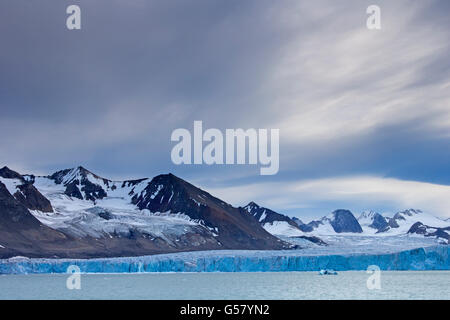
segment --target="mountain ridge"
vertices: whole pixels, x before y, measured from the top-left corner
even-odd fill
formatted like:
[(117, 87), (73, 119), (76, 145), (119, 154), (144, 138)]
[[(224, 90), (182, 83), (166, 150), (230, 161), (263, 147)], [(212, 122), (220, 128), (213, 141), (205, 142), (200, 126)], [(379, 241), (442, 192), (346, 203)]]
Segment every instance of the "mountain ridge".
[(275, 235), (294, 236), (303, 236), (304, 234), (300, 229), (297, 223), (291, 218), (287, 216), (274, 211), (268, 208), (260, 206), (253, 201), (252, 201), (242, 208), (242, 209), (257, 220), (265, 230)]
[[(326, 245), (321, 236), (346, 235), (409, 235), (440, 238), (448, 241), (450, 223), (416, 209), (401, 210), (391, 217), (372, 211), (364, 212), (356, 219), (351, 210), (339, 209), (320, 219), (304, 223), (298, 218), (293, 218), (259, 205), (252, 201), (243, 207), (235, 207), (171, 173), (161, 174), (151, 178), (117, 181), (104, 178), (81, 166), (57, 171), (47, 176), (22, 175), (6, 167), (0, 168), (0, 213), (2, 217), (0, 224), (0, 257), (23, 255), (31, 257), (56, 257), (79, 258), (130, 256), (188, 251), (233, 249), (266, 250), (291, 249), (310, 244)], [(11, 218), (26, 221), (27, 232)], [(302, 239), (298, 243), (293, 239)]]
[[(36, 254), (44, 256), (77, 257), (84, 256), (93, 257), (135, 255), (198, 250), (223, 249), (256, 249), (260, 250), (289, 249), (291, 245), (275, 237), (260, 226), (257, 221), (240, 209), (232, 206), (170, 173), (157, 176), (152, 179), (145, 178), (136, 180), (114, 181), (101, 177), (80, 166), (75, 168), (61, 170), (47, 176), (21, 175), (6, 167), (2, 169), (1, 181), (7, 182), (9, 189), (4, 185), (2, 191), (6, 197), (10, 195), (15, 201), (20, 202), (20, 192), (14, 197), (11, 193), (19, 192), (23, 184), (33, 189), (54, 206), (54, 210), (46, 210), (42, 208), (24, 207), (30, 219), (37, 219), (41, 225), (60, 234), (64, 234), (67, 239), (55, 244), (53, 249), (36, 250)], [(24, 248), (33, 244), (24, 244), (11, 238), (5, 239), (0, 238), (0, 245), (7, 248), (30, 255), (30, 251)], [(100, 247), (108, 246), (108, 253), (102, 253)], [(11, 202), (6, 201), (3, 206), (14, 206)], [(71, 253), (63, 253), (65, 247), (70, 249)], [(82, 253), (81, 246), (86, 246), (86, 253)], [(0, 250), (0, 255), (5, 254), (6, 250)]]

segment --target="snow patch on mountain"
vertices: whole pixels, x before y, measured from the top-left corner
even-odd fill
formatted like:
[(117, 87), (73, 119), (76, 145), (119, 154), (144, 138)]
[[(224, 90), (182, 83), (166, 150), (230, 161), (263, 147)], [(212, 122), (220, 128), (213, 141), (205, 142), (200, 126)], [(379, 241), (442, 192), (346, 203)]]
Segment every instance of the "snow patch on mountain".
[(42, 194), (50, 200), (54, 208), (54, 213), (45, 213), (37, 211), (31, 213), (41, 222), (50, 227), (78, 237), (91, 237), (95, 238), (108, 237), (129, 237), (137, 233), (149, 238), (160, 238), (169, 243), (173, 243), (180, 236), (187, 233), (201, 231), (212, 235), (212, 232), (182, 213), (157, 212), (153, 213), (148, 210), (141, 210), (131, 203), (131, 199), (134, 194), (140, 194), (148, 184), (148, 180), (142, 180), (137, 183), (105, 180), (90, 174), (87, 175), (87, 179), (101, 187), (106, 191), (106, 196), (94, 201), (69, 196), (65, 193), (66, 189), (65, 184), (81, 179), (79, 170), (71, 169), (60, 181), (46, 177), (36, 177), (34, 185)]
[(399, 221), (403, 220), (408, 222), (416, 220), (422, 220), (421, 222), (425, 224), (428, 224), (440, 227), (448, 226), (448, 223), (428, 213), (424, 212), (420, 210), (410, 209), (397, 213), (394, 217), (397, 221)]
[[(354, 217), (349, 210), (338, 210), (333, 213), (318, 220), (314, 220), (306, 224), (299, 224), (299, 228), (307, 234), (313, 234), (324, 239), (324, 236), (341, 234), (350, 236), (356, 233), (360, 233), (366, 236), (383, 237), (402, 235), (407, 234), (410, 229), (415, 223), (420, 222), (428, 226), (435, 228), (441, 228), (450, 227), (450, 222), (441, 219), (417, 209), (408, 209), (397, 213), (391, 217), (387, 215), (378, 213), (372, 210), (368, 210), (361, 213), (357, 220), (362, 232), (359, 232), (357, 224), (353, 220)], [(341, 216), (341, 223), (348, 225), (340, 230), (336, 230), (335, 216), (337, 211), (345, 212), (345, 216)], [(346, 227), (351, 226), (351, 228)]]
[(19, 191), (18, 186), (22, 185), (23, 183), (24, 182), (18, 179), (8, 179), (1, 177), (0, 178), (0, 182), (2, 182), (6, 187), (10, 194), (13, 195), (18, 191), (20, 192), (20, 189)]
[(269, 223), (265, 223), (263, 226), (264, 229), (270, 233), (277, 236), (282, 235), (290, 237), (299, 236), (305, 235), (302, 231), (295, 227), (289, 224), (285, 221), (274, 221)]
[(272, 210), (260, 206), (254, 202), (251, 202), (242, 209), (246, 212), (253, 216), (263, 227), (267, 231), (272, 234), (276, 236), (286, 236), (288, 237), (301, 236), (305, 235), (304, 232), (299, 229), (297, 223), (287, 216), (276, 212)]
[(381, 215), (381, 214), (371, 210), (360, 213), (362, 214), (358, 217), (358, 221), (362, 228), (365, 234), (377, 234), (385, 232), (389, 229), (389, 224), (385, 217)]
[[(412, 226), (417, 222), (421, 222), (422, 224), (434, 227), (446, 227), (450, 226), (450, 223), (434, 216), (430, 214), (417, 209), (409, 209), (396, 213), (391, 219), (391, 226), (387, 233), (392, 234), (403, 234), (407, 233)], [(394, 222), (394, 226), (392, 226), (392, 222)]]

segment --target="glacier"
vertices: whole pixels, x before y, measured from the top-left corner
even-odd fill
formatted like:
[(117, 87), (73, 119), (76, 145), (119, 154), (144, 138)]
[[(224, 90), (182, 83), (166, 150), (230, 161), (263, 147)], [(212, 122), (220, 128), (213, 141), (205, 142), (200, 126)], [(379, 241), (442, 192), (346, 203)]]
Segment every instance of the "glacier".
[(366, 254), (362, 253), (333, 254), (325, 253), (312, 255), (309, 251), (297, 250), (265, 251), (227, 250), (201, 251), (133, 257), (86, 259), (32, 259), (21, 257), (0, 260), (0, 274), (25, 274), (66, 273), (69, 265), (75, 265), (79, 267), (81, 273), (129, 273), (152, 272), (271, 272), (294, 271), (317, 271), (323, 269), (333, 269), (338, 271), (357, 270), (366, 270), (369, 265), (376, 265), (382, 270), (450, 270), (450, 262), (449, 257), (450, 247), (446, 245), (417, 248), (396, 252)]

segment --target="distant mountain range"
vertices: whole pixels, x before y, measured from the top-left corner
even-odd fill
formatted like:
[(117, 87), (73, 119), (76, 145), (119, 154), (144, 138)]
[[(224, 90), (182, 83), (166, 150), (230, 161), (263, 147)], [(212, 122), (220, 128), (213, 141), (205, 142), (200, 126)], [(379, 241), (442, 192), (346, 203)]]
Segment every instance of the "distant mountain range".
[(256, 218), (265, 230), (277, 236), (298, 237), (308, 238), (313, 241), (311, 237), (315, 237), (319, 239), (321, 236), (340, 235), (385, 236), (408, 235), (414, 234), (419, 236), (434, 237), (449, 242), (450, 229), (450, 219), (443, 220), (431, 215), (416, 209), (410, 209), (396, 213), (393, 217), (388, 217), (374, 211), (363, 211), (357, 219), (351, 211), (343, 209), (336, 210), (320, 219), (305, 223), (300, 219), (295, 217), (291, 218), (264, 207), (262, 207), (251, 201), (244, 209)]
[(154, 177), (134, 180), (116, 181), (103, 178), (82, 167), (58, 171), (48, 176), (23, 175), (4, 166), (0, 171), (0, 258), (22, 255), (30, 257), (63, 257), (78, 258), (132, 256), (185, 251), (231, 249), (268, 250), (289, 249), (297, 247), (289, 243), (289, 238), (302, 238), (317, 245), (326, 245), (319, 237), (327, 235), (349, 235), (353, 234), (374, 236), (408, 234), (438, 238), (448, 242), (450, 221), (445, 221), (417, 210), (411, 209), (397, 213), (391, 218), (372, 211), (363, 212), (357, 219), (349, 210), (339, 209), (320, 219), (305, 223), (298, 218), (292, 218), (251, 202), (244, 207), (234, 207), (172, 174), (165, 174)]

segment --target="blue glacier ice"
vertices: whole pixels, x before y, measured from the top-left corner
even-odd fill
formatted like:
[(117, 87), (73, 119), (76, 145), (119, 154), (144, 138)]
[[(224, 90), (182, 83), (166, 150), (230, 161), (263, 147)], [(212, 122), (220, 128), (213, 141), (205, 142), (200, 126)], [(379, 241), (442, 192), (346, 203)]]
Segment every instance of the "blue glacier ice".
[(332, 254), (327, 253), (313, 254), (309, 251), (298, 250), (278, 251), (252, 251), (234, 250), (191, 252), (135, 257), (88, 259), (38, 259), (16, 258), (0, 260), (0, 274), (66, 273), (67, 269), (71, 264), (79, 267), (82, 273), (127, 273), (150, 272), (237, 272), (302, 271), (317, 271), (323, 269), (332, 269), (337, 271), (354, 270), (366, 270), (369, 265), (377, 265), (382, 270), (450, 270), (450, 262), (449, 258), (450, 246), (444, 245), (411, 249), (397, 252), (379, 253), (354, 253)]

